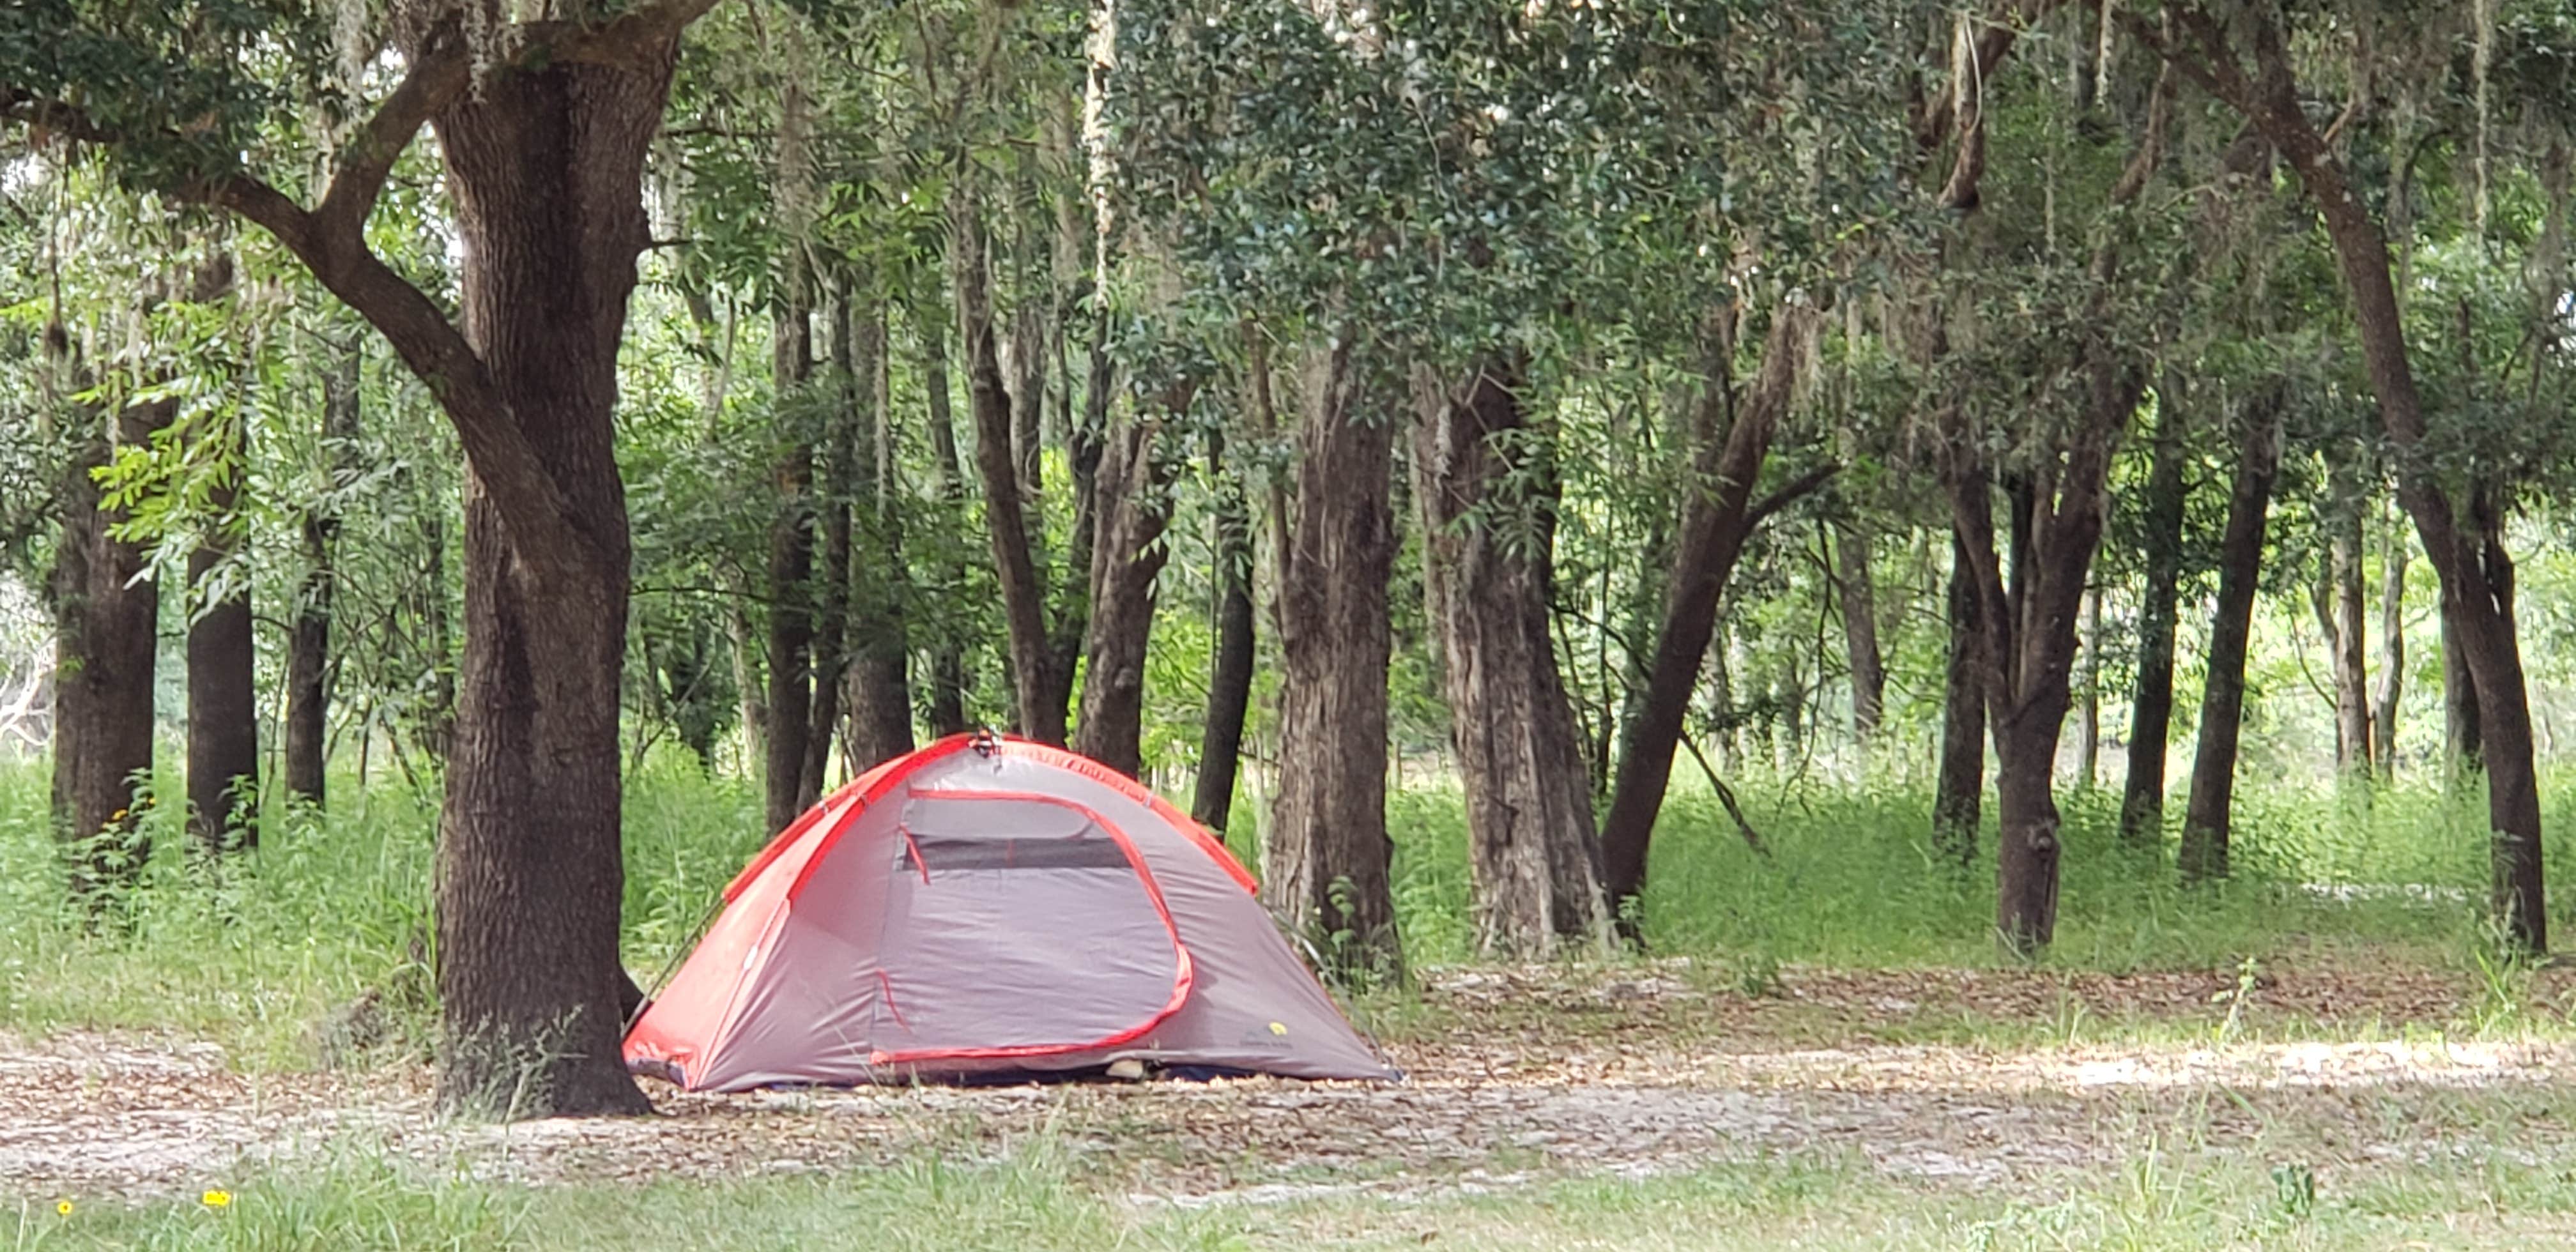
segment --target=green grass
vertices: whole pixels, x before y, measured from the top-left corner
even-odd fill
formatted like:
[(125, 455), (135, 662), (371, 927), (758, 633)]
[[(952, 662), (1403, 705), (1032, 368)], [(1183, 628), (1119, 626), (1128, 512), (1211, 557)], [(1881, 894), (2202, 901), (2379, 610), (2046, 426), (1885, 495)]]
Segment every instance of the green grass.
[(1044, 1140), (992, 1161), (960, 1164), (919, 1158), (883, 1170), (717, 1182), (527, 1187), (410, 1170), (358, 1152), (292, 1175), (259, 1176), (237, 1186), (219, 1210), (192, 1199), (137, 1206), (86, 1204), (61, 1217), (41, 1198), (0, 1219), (0, 1246), (27, 1249), (516, 1249), (666, 1247), (715, 1250), (862, 1247), (899, 1252), (1315, 1248), (1616, 1249), (1795, 1248), (1834, 1252), (1958, 1249), (2171, 1252), (2217, 1248), (2311, 1249), (2494, 1248), (2560, 1245), (2576, 1236), (2576, 1184), (2562, 1167), (2518, 1163), (2496, 1150), (2440, 1170), (2306, 1173), (2300, 1162), (2185, 1147), (2002, 1191), (1899, 1181), (1851, 1160), (1826, 1157), (1768, 1158), (1641, 1178), (1551, 1175), (1497, 1187), (1492, 1180), (1427, 1179), (1369, 1191), (1317, 1187), (1309, 1197), (1185, 1206), (1116, 1194)]
[[(35, 1032), (74, 1027), (156, 1029), (225, 1042), (236, 1064), (266, 1069), (312, 1064), (311, 1026), (367, 989), (404, 991), (415, 1005), (426, 980), (416, 941), (427, 937), (436, 791), (381, 776), (363, 794), (352, 776), (334, 778), (334, 810), (273, 815), (259, 853), (213, 872), (191, 859), (170, 808), (148, 816), (157, 846), (143, 885), (98, 920), (70, 909), (45, 824), (46, 773), (40, 762), (0, 763), (0, 1029)], [(2113, 834), (2116, 797), (2104, 791), (2068, 795), (2060, 932), (2047, 961), (2068, 969), (2230, 968), (2248, 954), (2267, 960), (2340, 952), (2476, 972), (2485, 867), (2478, 818), (2432, 790), (2399, 789), (2362, 801), (2288, 787), (2250, 787), (2242, 802), (2237, 879), (2220, 887), (2180, 888), (2162, 857), (2123, 849)], [(1703, 788), (1677, 786), (1659, 835), (1644, 916), (1656, 953), (1702, 957), (1725, 969), (1757, 970), (1783, 962), (1866, 967), (1988, 966), (2001, 960), (1991, 937), (1992, 862), (1961, 868), (1941, 862), (1928, 845), (1929, 797), (1919, 788), (1879, 783), (1847, 788), (1753, 777), (1741, 784), (1748, 810), (1775, 854), (1754, 856)], [(659, 754), (627, 784), (627, 960), (648, 980), (684, 953), (723, 886), (760, 844), (758, 795), (741, 780), (709, 779), (676, 752)], [(1391, 797), (1398, 907), (1409, 956), (1420, 967), (1472, 961), (1464, 820), (1456, 794), (1420, 785)], [(2297, 885), (2308, 882), (2417, 883), (2469, 892), (2466, 902), (2320, 899)], [(2552, 864), (2565, 865), (2576, 813), (2553, 812)]]

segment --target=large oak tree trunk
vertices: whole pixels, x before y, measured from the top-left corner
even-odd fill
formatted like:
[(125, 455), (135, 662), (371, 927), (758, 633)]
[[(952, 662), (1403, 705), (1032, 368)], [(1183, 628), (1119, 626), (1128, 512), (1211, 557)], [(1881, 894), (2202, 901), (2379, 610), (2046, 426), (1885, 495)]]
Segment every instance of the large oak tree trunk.
[(1598, 842), (1576, 725), (1549, 634), (1555, 475), (1534, 445), (1513, 365), (1496, 360), (1459, 385), (1425, 369), (1415, 380), (1416, 417), (1413, 463), (1425, 541), (1427, 606), (1441, 645), (1443, 685), (1466, 799), (1473, 904), (1480, 950), (1496, 956), (1545, 956), (1567, 941), (1588, 946), (1609, 938)]
[(2146, 562), (2120, 829), (2124, 842), (2153, 845), (2162, 839), (2167, 759), (2173, 709), (2177, 606), (2186, 488), (2184, 473), (2184, 417), (2180, 387), (2168, 385), (2161, 389), (2145, 508)]
[(1978, 675), (1979, 603), (1972, 568), (1956, 528), (1951, 529), (1952, 567), (1947, 583), (1947, 621), (1949, 633), (1945, 671), (1943, 724), (1939, 746), (1934, 818), (1934, 845), (1963, 866), (1974, 861), (1981, 815), (1986, 733), (1985, 699)]
[[(153, 745), (158, 584), (140, 578), (148, 559), (143, 549), (110, 533), (126, 516), (106, 506), (92, 473), (110, 463), (114, 444), (142, 445), (175, 416), (175, 402), (157, 401), (127, 408), (112, 420), (80, 406), (66, 406), (66, 415), (88, 427), (75, 444), (61, 485), (62, 531), (49, 581), (56, 622), (51, 797), (52, 818), (68, 852), (73, 895), (96, 906), (101, 891), (135, 883), (151, 850), (139, 823), (149, 792)], [(61, 328), (48, 326), (49, 342), (59, 350)]]
[(1075, 750), (1132, 777), (1141, 773), (1141, 726), (1146, 656), (1154, 614), (1156, 583), (1169, 555), (1163, 537), (1171, 513), (1170, 466), (1155, 450), (1165, 411), (1185, 408), (1186, 394), (1150, 413), (1137, 413), (1112, 432), (1098, 473), (1101, 502), (1099, 537), (1092, 556), (1085, 666)]
[(2178, 863), (2186, 881), (2228, 875), (2233, 788), (2246, 686), (2245, 673), (2268, 507), (2278, 463), (2280, 395), (2277, 391), (2262, 403), (2262, 412), (2249, 413), (2219, 555), (2219, 589), (2211, 634), (2196, 750)]
[(1263, 901), (1274, 913), (1314, 940), (1330, 973), (1345, 980), (1402, 979), (1404, 967), (1391, 890), (1392, 846), (1385, 819), (1388, 748), (1388, 668), (1391, 648), (1388, 590), (1396, 546), (1391, 497), (1394, 428), (1377, 406), (1364, 403), (1349, 336), (1311, 352), (1299, 440), (1294, 527), (1281, 593), (1282, 692), (1280, 777), (1264, 848)]
[[(307, 569), (298, 587), (289, 647), (284, 742), (284, 784), (289, 792), (319, 806), (325, 801), (328, 746), (328, 715), (332, 684), (331, 633), (339, 523), (336, 508), (326, 503), (308, 511), (299, 525)], [(325, 458), (332, 467), (332, 489), (338, 490), (350, 440), (358, 435), (362, 355), (354, 345), (341, 352), (323, 381)]]
[[(445, 1104), (520, 1113), (645, 1112), (649, 1107), (619, 1058), (623, 973), (617, 950), (622, 890), (618, 718), (629, 574), (628, 516), (613, 449), (617, 352), (647, 226), (638, 187), (675, 61), (676, 35), (640, 49), (620, 68), (566, 63), (493, 75), (435, 119), (457, 207), (465, 329), (532, 463), (470, 455), (466, 485), (466, 628), (456, 740), (447, 771), (437, 890), (437, 978), (446, 1037), (439, 1086)], [(539, 503), (515, 496), (531, 477), (552, 485), (561, 525), (537, 529)]]
[(1643, 892), (1651, 837), (1664, 800), (1690, 699), (1716, 622), (1719, 599), (1761, 511), (1752, 494), (1766, 459), (1774, 430), (1789, 406), (1800, 365), (1819, 322), (1815, 308), (1792, 302), (1777, 310), (1763, 349), (1760, 371), (1739, 406), (1721, 368), (1714, 367), (1694, 416), (1694, 488), (1685, 499), (1644, 698), (1626, 728), (1602, 835), (1606, 892), (1626, 938), (1636, 940), (1633, 902)]
[(969, 379), (970, 417), (975, 433), (975, 458), (984, 493), (984, 514), (1005, 613), (1018, 732), (1041, 742), (1060, 744), (1065, 740), (1065, 707), (1047, 624), (1045, 587), (1035, 561), (1014, 454), (1014, 410), (999, 355), (990, 294), (990, 270), (977, 198), (964, 187), (952, 192), (951, 266), (960, 337)]
[[(194, 615), (186, 638), (188, 826), (196, 844), (207, 853), (216, 854), (257, 846), (256, 801), (259, 761), (253, 622), (247, 581), (231, 570), (234, 581), (209, 604), (190, 606)], [(240, 482), (247, 472), (247, 447), (239, 414), (212, 433), (221, 446), (208, 450), (210, 457), (229, 467), (207, 496), (206, 505), (214, 515), (209, 533), (189, 555), (188, 576), (192, 600), (218, 590), (217, 574), (238, 548), (245, 526), (236, 512)]]
[(1215, 645), (1211, 659), (1208, 698), (1191, 813), (1200, 824), (1220, 833), (1227, 828), (1231, 814), (1256, 660), (1256, 622), (1252, 596), (1253, 552), (1250, 511), (1242, 472), (1224, 463), (1221, 437), (1211, 432), (1208, 450), (1209, 470), (1214, 492), (1212, 553), (1216, 566)]

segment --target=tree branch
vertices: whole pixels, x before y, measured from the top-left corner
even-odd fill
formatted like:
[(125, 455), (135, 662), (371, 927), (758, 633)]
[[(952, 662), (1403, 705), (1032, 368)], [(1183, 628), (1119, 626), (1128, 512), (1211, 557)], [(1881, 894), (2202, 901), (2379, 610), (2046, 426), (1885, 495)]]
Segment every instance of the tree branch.
[(1749, 506), (1746, 512), (1743, 529), (1748, 534), (1771, 515), (1819, 489), (1844, 468), (1839, 462), (1830, 462), (1809, 470)]

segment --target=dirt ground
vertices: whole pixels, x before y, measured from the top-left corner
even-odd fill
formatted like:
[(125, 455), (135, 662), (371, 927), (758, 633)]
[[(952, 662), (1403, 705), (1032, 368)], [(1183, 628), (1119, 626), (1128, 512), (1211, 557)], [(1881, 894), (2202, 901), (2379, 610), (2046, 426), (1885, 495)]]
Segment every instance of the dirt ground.
[[(663, 1117), (493, 1126), (436, 1119), (418, 1066), (296, 1074), (239, 1074), (212, 1043), (90, 1034), (0, 1042), (0, 1174), (23, 1195), (154, 1197), (222, 1185), (258, 1164), (356, 1146), (490, 1177), (533, 1182), (717, 1178), (834, 1169), (937, 1152), (980, 1157), (1041, 1136), (1072, 1151), (1107, 1185), (1139, 1199), (1190, 1205), (1361, 1190), (1486, 1186), (1539, 1171), (1655, 1172), (1760, 1155), (1825, 1154), (1906, 1178), (1974, 1186), (2026, 1186), (2154, 1144), (2247, 1145), (2315, 1164), (2404, 1164), (2499, 1149), (2556, 1156), (2569, 1145), (2576, 1046), (2557, 1041), (2447, 1042), (2472, 1011), (2470, 979), (2434, 972), (2274, 971), (2241, 992), (2234, 974), (2073, 975), (2006, 971), (1767, 971), (1748, 989), (1732, 976), (1669, 964), (1599, 969), (1471, 969), (1434, 973), (1385, 1046), (1409, 1081), (1389, 1086), (1259, 1080), (975, 1089), (872, 1089), (693, 1096), (648, 1083)], [(2537, 982), (2529, 1011), (2559, 1021), (2568, 984)]]

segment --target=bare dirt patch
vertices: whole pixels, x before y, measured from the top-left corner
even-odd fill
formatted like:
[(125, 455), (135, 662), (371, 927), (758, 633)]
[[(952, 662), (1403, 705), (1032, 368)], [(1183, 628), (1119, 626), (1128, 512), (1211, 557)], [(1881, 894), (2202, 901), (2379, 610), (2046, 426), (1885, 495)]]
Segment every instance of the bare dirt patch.
[[(2321, 1163), (2415, 1161), (2487, 1139), (2504, 1108), (2521, 1151), (2562, 1147), (2574, 1048), (2558, 1042), (2466, 1043), (2381, 1038), (2017, 1047), (1870, 1043), (1872, 1031), (1928, 1013), (2052, 1021), (2073, 995), (2108, 1015), (2192, 1023), (2225, 1020), (2233, 975), (2057, 976), (2016, 972), (1784, 972), (1770, 995), (1748, 997), (1680, 968), (1645, 966), (1612, 970), (1460, 970), (1433, 976), (1417, 1016), (1387, 1046), (1410, 1080), (1399, 1086), (1244, 1081), (974, 1089), (875, 1089), (696, 1096), (651, 1084), (661, 1118), (475, 1126), (434, 1118), (421, 1072), (242, 1076), (210, 1044), (83, 1035), (0, 1047), (0, 1177), (36, 1194), (192, 1194), (264, 1161), (350, 1145), (491, 1177), (532, 1182), (734, 1177), (839, 1169), (936, 1153), (977, 1158), (1044, 1137), (1123, 1193), (1191, 1202), (1305, 1194), (1310, 1188), (1403, 1188), (1542, 1170), (1650, 1172), (1763, 1155), (1825, 1154), (1905, 1177), (2012, 1186), (2119, 1159), (2149, 1144), (2254, 1145)], [(2390, 1028), (2452, 1022), (2467, 992), (2436, 974), (2280, 975), (2236, 1005), (2239, 1022), (2332, 1012)], [(1840, 1020), (1847, 1040), (1819, 1046), (1819, 1022)]]

